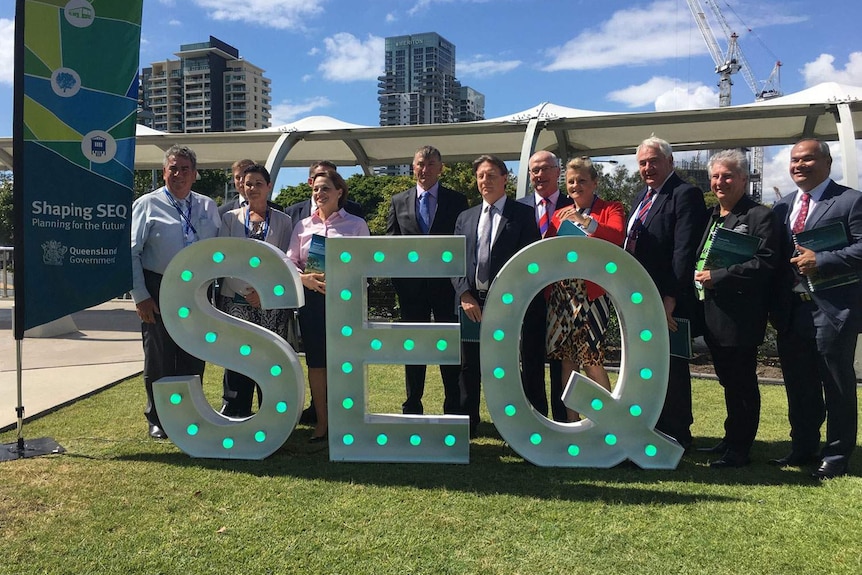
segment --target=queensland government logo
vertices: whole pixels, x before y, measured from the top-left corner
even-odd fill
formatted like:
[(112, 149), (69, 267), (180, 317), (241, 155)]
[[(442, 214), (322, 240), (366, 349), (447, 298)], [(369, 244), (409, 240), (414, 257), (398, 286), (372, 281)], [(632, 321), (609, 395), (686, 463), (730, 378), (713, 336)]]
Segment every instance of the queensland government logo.
[(60, 242), (55, 240), (50, 240), (42, 243), (43, 255), (43, 262), (45, 265), (62, 266), (64, 262), (64, 257), (68, 249), (67, 247)]

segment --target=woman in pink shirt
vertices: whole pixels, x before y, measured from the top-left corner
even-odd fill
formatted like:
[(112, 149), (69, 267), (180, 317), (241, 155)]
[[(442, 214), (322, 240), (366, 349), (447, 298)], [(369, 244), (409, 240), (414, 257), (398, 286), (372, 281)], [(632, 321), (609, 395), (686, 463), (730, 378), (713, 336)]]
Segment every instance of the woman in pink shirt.
[(326, 285), (324, 272), (314, 268), (315, 258), (309, 259), (309, 251), (314, 236), (329, 237), (370, 236), (369, 228), (363, 219), (348, 213), (343, 209), (347, 199), (348, 189), (345, 180), (335, 171), (321, 171), (314, 174), (312, 182), (312, 199), (316, 207), (310, 216), (295, 224), (287, 254), (300, 273), (305, 295), (305, 304), (299, 311), (299, 320), (306, 357), (310, 390), (317, 417), (317, 423), (309, 442), (315, 443), (326, 440), (328, 428), (327, 413), (327, 393), (325, 301)]

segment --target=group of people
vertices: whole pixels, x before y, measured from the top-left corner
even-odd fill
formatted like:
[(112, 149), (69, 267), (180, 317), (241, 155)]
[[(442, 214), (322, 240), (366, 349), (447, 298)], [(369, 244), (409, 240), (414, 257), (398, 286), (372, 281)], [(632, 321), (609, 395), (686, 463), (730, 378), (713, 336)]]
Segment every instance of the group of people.
[[(417, 185), (391, 197), (386, 233), (390, 235), (463, 235), (466, 239), (466, 275), (458, 278), (393, 278), (402, 322), (480, 322), (488, 289), (502, 266), (523, 246), (563, 232), (564, 224), (581, 229), (579, 233), (623, 247), (646, 269), (661, 295), (669, 331), (675, 332), (688, 322), (692, 336), (705, 336), (726, 401), (725, 435), (716, 446), (701, 449), (715, 454), (711, 468), (747, 466), (761, 411), (755, 360), (769, 319), (776, 329), (788, 400), (793, 452), (771, 462), (778, 465), (818, 464), (811, 475), (822, 480), (845, 474), (856, 439), (856, 381), (853, 363), (857, 335), (862, 328), (862, 284), (857, 280), (817, 290), (808, 279), (842, 274), (854, 277), (862, 270), (862, 193), (832, 182), (829, 146), (816, 140), (801, 140), (791, 151), (790, 173), (800, 190), (783, 198), (771, 210), (747, 197), (748, 162), (738, 150), (718, 151), (708, 162), (710, 185), (719, 205), (707, 209), (702, 191), (675, 174), (671, 144), (652, 136), (637, 147), (638, 171), (644, 183), (626, 218), (624, 205), (597, 195), (599, 174), (589, 157), (572, 158), (564, 167), (565, 193), (559, 189), (562, 170), (557, 156), (541, 150), (528, 159), (532, 193), (515, 201), (505, 195), (509, 169), (497, 156), (481, 155), (472, 164), (482, 202), (470, 208), (465, 195), (440, 184), (444, 159), (433, 145), (417, 149), (411, 165)], [(269, 201), (273, 185), (265, 168), (246, 160), (232, 166), (240, 199), (220, 216), (213, 200), (191, 191), (196, 171), (194, 151), (177, 145), (165, 153), (165, 186), (137, 199), (132, 208), (133, 297), (142, 321), (149, 430), (152, 437), (164, 437), (152, 399), (152, 383), (164, 375), (203, 374), (203, 363), (174, 345), (159, 317), (158, 292), (161, 275), (171, 258), (188, 243), (219, 235), (266, 241), (280, 248), (300, 273), (307, 303), (298, 311), (313, 401), (302, 420), (315, 422), (311, 442), (327, 438), (325, 305), (325, 274), (305, 267), (313, 236), (368, 236), (360, 205), (348, 200), (347, 184), (330, 162), (316, 162), (309, 170), (310, 198), (283, 211)], [(534, 297), (526, 312), (519, 341), (523, 392), (536, 411), (559, 422), (577, 422), (581, 417), (562, 403), (562, 388), (573, 372), (583, 370), (589, 378), (610, 390), (612, 385), (604, 366), (604, 339), (612, 302), (600, 285), (576, 278), (556, 282)], [(469, 415), (471, 437), (479, 434), (481, 377), (478, 342), (463, 341), (461, 365), (439, 365), (444, 393), (443, 413)], [(672, 354), (665, 402), (656, 427), (687, 449), (692, 445), (691, 379), (688, 359)], [(285, 310), (261, 310), (259, 297), (247, 283), (229, 277), (220, 284), (219, 309), (277, 331)], [(751, 257), (716, 268), (709, 256), (718, 227), (758, 239)], [(250, 417), (255, 383), (239, 373), (225, 372), (223, 414), (234, 417)], [(422, 414), (426, 365), (406, 365), (404, 414)], [(840, 222), (848, 241), (819, 251), (799, 244), (796, 234)], [(826, 421), (826, 444), (820, 449), (820, 427)], [(545, 363), (549, 363), (550, 395), (545, 388)]]

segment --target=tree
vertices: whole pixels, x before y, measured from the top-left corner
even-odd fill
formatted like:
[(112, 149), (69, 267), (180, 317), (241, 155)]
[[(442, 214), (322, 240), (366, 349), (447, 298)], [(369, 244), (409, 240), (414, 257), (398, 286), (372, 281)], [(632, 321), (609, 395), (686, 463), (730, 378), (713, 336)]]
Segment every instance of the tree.
[[(198, 171), (199, 177), (192, 187), (197, 192), (215, 199), (219, 205), (224, 201), (225, 184), (232, 182), (232, 176), (228, 170), (210, 169)], [(164, 185), (163, 172), (158, 170), (136, 170), (134, 174), (133, 189), (135, 199)], [(155, 182), (153, 176), (155, 172)]]
[(608, 174), (604, 174), (603, 165), (597, 165), (600, 173), (597, 193), (602, 199), (612, 201), (620, 201), (627, 210), (630, 207), (639, 190), (643, 187), (643, 183), (638, 172), (630, 173), (626, 167), (620, 164), (616, 166), (612, 172)]

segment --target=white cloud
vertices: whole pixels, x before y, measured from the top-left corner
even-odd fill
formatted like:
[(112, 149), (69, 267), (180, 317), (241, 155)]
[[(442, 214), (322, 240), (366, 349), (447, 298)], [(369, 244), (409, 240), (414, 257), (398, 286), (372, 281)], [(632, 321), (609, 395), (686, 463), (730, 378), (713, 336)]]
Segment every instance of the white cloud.
[(320, 48), (316, 47), (313, 47), (306, 53), (310, 56), (314, 56), (320, 53)]
[(284, 100), (272, 107), (272, 117), (271, 122), (273, 126), (278, 126), (306, 116), (311, 112), (320, 108), (328, 107), (331, 103), (329, 99), (323, 96), (319, 96), (300, 102), (292, 102), (289, 100)]
[(824, 82), (835, 82), (852, 85), (862, 85), (862, 52), (853, 52), (849, 56), (843, 70), (834, 68), (835, 58), (832, 54), (821, 54), (816, 60), (804, 64), (802, 73), (807, 87)]
[(716, 91), (698, 82), (688, 82), (673, 78), (661, 76), (657, 76), (640, 85), (634, 85), (608, 93), (608, 99), (625, 104), (631, 108), (653, 105), (656, 111), (709, 108), (718, 106), (718, 95)]
[(14, 20), (8, 19), (0, 19), (0, 84), (7, 84), (12, 85), (14, 82), (14, 42), (15, 38), (14, 27)]
[(209, 17), (219, 21), (233, 21), (254, 23), (272, 28), (301, 30), (305, 28), (305, 20), (323, 13), (323, 5), (326, 0), (233, 0), (229, 3), (222, 0), (194, 0), (195, 3), (206, 10)]
[(168, 22), (170, 26), (175, 26), (177, 27), (182, 25), (182, 23), (181, 21), (176, 19), (173, 19)]
[[(667, 0), (657, 0), (651, 4), (617, 11), (605, 22), (580, 34), (562, 46), (547, 51), (552, 60), (543, 70), (548, 71), (597, 69), (623, 65), (639, 65), (662, 60), (707, 52), (705, 43), (700, 38), (690, 12), (679, 7), (679, 3)], [(679, 38), (693, 38), (685, 47), (681, 48)]]
[(703, 85), (698, 85), (691, 87), (677, 87), (670, 91), (662, 94), (657, 97), (655, 103), (655, 111), (666, 111), (710, 108), (718, 106), (719, 99), (717, 91)]
[(464, 77), (486, 77), (511, 71), (520, 66), (523, 62), (519, 60), (490, 60), (477, 58), (466, 62), (457, 63), (457, 73), (459, 78)]
[[(413, 7), (408, 10), (407, 13), (410, 17), (420, 12), (434, 4), (453, 3), (456, 1), (465, 1), (463, 0), (417, 0)], [(490, 0), (467, 0), (476, 3), (485, 3)]]
[(392, 23), (396, 21), (397, 21), (397, 16), (393, 13), (387, 13), (385, 17), (385, 22), (388, 23)]
[(324, 60), (318, 68), (326, 79), (338, 82), (346, 82), (370, 80), (374, 80), (383, 73), (383, 66), (385, 47), (385, 42), (383, 38), (371, 35), (364, 42), (349, 33), (339, 33), (324, 39), (326, 55)]

